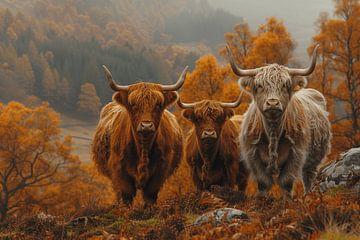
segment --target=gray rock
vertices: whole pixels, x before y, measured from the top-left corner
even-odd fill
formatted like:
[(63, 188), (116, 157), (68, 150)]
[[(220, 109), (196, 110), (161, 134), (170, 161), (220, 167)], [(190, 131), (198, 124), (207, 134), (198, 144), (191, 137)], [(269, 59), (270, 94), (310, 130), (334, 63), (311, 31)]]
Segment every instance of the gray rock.
[(345, 186), (353, 188), (360, 192), (360, 148), (353, 148), (339, 155), (339, 157), (336, 161), (331, 163), (325, 167), (321, 170), (318, 177), (319, 181), (320, 190), (323, 192), (329, 189), (334, 187)]
[(249, 219), (248, 215), (244, 212), (240, 210), (232, 208), (221, 208), (213, 211), (208, 212), (198, 217), (194, 222), (195, 225), (200, 225), (204, 223), (212, 223), (213, 225), (217, 225), (230, 222), (236, 219), (245, 220), (249, 220)]

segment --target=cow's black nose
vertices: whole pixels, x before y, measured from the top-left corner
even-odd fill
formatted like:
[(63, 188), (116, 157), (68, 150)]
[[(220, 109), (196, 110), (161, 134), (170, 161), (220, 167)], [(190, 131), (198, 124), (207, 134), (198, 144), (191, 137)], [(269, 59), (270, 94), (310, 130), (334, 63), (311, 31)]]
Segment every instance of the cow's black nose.
[(201, 135), (202, 140), (203, 139), (210, 138), (217, 138), (217, 135), (215, 131), (213, 130), (204, 130)]
[(270, 100), (269, 98), (266, 102), (266, 105), (269, 107), (278, 107), (280, 105), (280, 101), (278, 99), (272, 98)]
[(146, 131), (150, 132), (148, 131), (155, 131), (155, 127), (153, 122), (140, 122), (140, 124), (138, 126), (137, 131), (139, 132)]

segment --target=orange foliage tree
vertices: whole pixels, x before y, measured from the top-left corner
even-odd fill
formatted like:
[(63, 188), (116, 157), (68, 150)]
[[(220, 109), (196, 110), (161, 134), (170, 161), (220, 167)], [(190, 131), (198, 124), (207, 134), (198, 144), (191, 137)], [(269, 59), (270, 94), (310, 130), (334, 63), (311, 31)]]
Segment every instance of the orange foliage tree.
[[(287, 64), (292, 55), (293, 51), (295, 47), (295, 43), (283, 22), (274, 17), (269, 17), (265, 24), (259, 26), (256, 34), (252, 34), (247, 23), (236, 25), (233, 32), (227, 33), (225, 35), (225, 41), (229, 46), (234, 55), (235, 59), (240, 66), (247, 68), (259, 67), (269, 63)], [(227, 59), (227, 56), (225, 48), (220, 49), (220, 54)]]
[(334, 18), (329, 18), (324, 14), (321, 15), (318, 22), (319, 33), (313, 37), (313, 43), (309, 48), (310, 53), (316, 44), (320, 44), (319, 64), (311, 81), (311, 86), (321, 90), (326, 96), (328, 103), (332, 125), (333, 135), (333, 155), (351, 147), (360, 145), (360, 43), (360, 2), (357, 0), (338, 0), (335, 5)]
[[(65, 182), (70, 181), (73, 177), (72, 172), (68, 169), (76, 169), (73, 165), (78, 165), (79, 161), (77, 157), (71, 154), (71, 138), (60, 139), (60, 130), (58, 129), (59, 119), (58, 115), (45, 103), (33, 109), (28, 108), (19, 103), (12, 102), (7, 105), (0, 107), (0, 200), (0, 220), (4, 220), (8, 213), (17, 210), (25, 205), (36, 204), (39, 200), (35, 197), (41, 192), (31, 191), (31, 194), (27, 194), (27, 190), (34, 188), (42, 188), (58, 182)], [(68, 174), (63, 174), (61, 178), (57, 177), (60, 172)]]
[[(236, 100), (240, 93), (240, 89), (236, 82), (236, 77), (233, 75), (229, 66), (222, 66), (218, 64), (216, 58), (212, 55), (207, 55), (198, 59), (196, 63), (195, 69), (188, 75), (183, 87), (182, 87), (180, 95), (181, 100), (185, 102), (193, 102), (200, 101), (204, 99), (218, 100), (226, 102), (230, 102)], [(244, 109), (243, 103), (237, 110), (237, 112), (244, 112), (245, 108)]]
[(59, 126), (60, 120), (58, 114), (51, 109), (46, 102), (31, 108), (16, 102), (11, 102), (7, 105), (0, 105), (0, 221), (4, 220), (8, 215), (16, 212), (18, 216), (33, 212), (43, 211), (53, 214), (69, 214), (84, 209), (92, 209), (112, 203), (114, 199), (109, 182), (98, 174), (94, 166), (89, 164), (80, 163), (79, 158), (71, 153), (72, 149), (71, 137), (61, 137)]

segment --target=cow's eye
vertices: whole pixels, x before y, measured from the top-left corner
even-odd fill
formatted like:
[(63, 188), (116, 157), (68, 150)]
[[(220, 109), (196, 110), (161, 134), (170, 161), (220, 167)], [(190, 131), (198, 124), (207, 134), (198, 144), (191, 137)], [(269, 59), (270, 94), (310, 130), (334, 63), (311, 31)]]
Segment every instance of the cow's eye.
[(130, 105), (133, 110), (136, 110), (137, 108), (136, 104), (132, 103)]
[(161, 110), (163, 106), (162, 105), (161, 103), (157, 103), (156, 105), (156, 109), (159, 110)]
[(223, 116), (218, 116), (216, 119), (217, 122), (220, 123), (224, 121), (225, 117)]
[(256, 88), (256, 92), (262, 92), (263, 91), (263, 87), (260, 85), (259, 84)]

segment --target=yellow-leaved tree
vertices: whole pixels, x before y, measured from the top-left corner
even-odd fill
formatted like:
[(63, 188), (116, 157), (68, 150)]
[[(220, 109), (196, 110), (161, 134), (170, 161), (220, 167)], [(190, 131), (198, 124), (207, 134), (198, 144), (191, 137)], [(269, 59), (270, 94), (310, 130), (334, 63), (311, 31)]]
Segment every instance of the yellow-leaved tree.
[(308, 50), (311, 52), (316, 44), (320, 44), (319, 57), (317, 67), (310, 81), (310, 86), (320, 90), (325, 94), (328, 104), (328, 109), (330, 113), (330, 119), (332, 123), (333, 138), (332, 145), (332, 156), (336, 155), (340, 152), (355, 146), (360, 146), (360, 47), (360, 2), (357, 0), (338, 0), (335, 5), (334, 18), (330, 18), (325, 14), (321, 14), (318, 21), (318, 33), (313, 38), (313, 42)]
[(17, 102), (11, 102), (6, 105), (0, 105), (0, 221), (5, 220), (7, 216), (16, 212), (18, 216), (41, 211), (53, 214), (69, 214), (84, 209), (91, 209), (112, 203), (114, 199), (109, 182), (98, 174), (92, 164), (81, 163), (78, 157), (72, 154), (72, 142), (70, 137), (61, 137), (59, 127), (60, 119), (58, 114), (45, 103), (31, 107), (27, 107)]
[[(238, 65), (244, 68), (251, 68), (264, 66), (266, 64), (276, 63), (284, 65), (288, 64), (289, 60), (292, 56), (293, 51), (295, 47), (295, 43), (291, 35), (287, 30), (286, 26), (279, 20), (275, 17), (269, 17), (265, 24), (259, 26), (256, 35), (251, 32), (247, 23), (244, 23), (234, 26), (234, 32), (226, 33), (225, 36), (225, 40), (232, 52)], [(220, 53), (226, 60), (227, 58), (226, 49), (221, 47)]]
[[(60, 131), (58, 127), (59, 121), (58, 114), (49, 108), (48, 104), (45, 103), (32, 109), (15, 102), (11, 102), (7, 105), (0, 106), (0, 207), (0, 220), (4, 220), (9, 213), (20, 209), (23, 207), (42, 202), (40, 189), (59, 182), (65, 182), (70, 181), (76, 174), (70, 170), (75, 170), (79, 162), (78, 158), (71, 154), (71, 138), (67, 137), (64, 139), (60, 139)], [(30, 195), (28, 191), (32, 191)]]
[[(230, 102), (235, 101), (238, 97), (240, 93), (240, 89), (236, 82), (236, 76), (233, 75), (229, 66), (228, 65), (224, 66), (219, 65), (214, 55), (205, 55), (197, 60), (195, 68), (188, 76), (182, 88), (180, 93), (180, 97), (183, 102), (193, 102), (200, 101), (204, 99), (217, 100), (225, 102)], [(245, 109), (242, 103), (239, 108), (235, 109), (237, 113), (244, 112)]]

